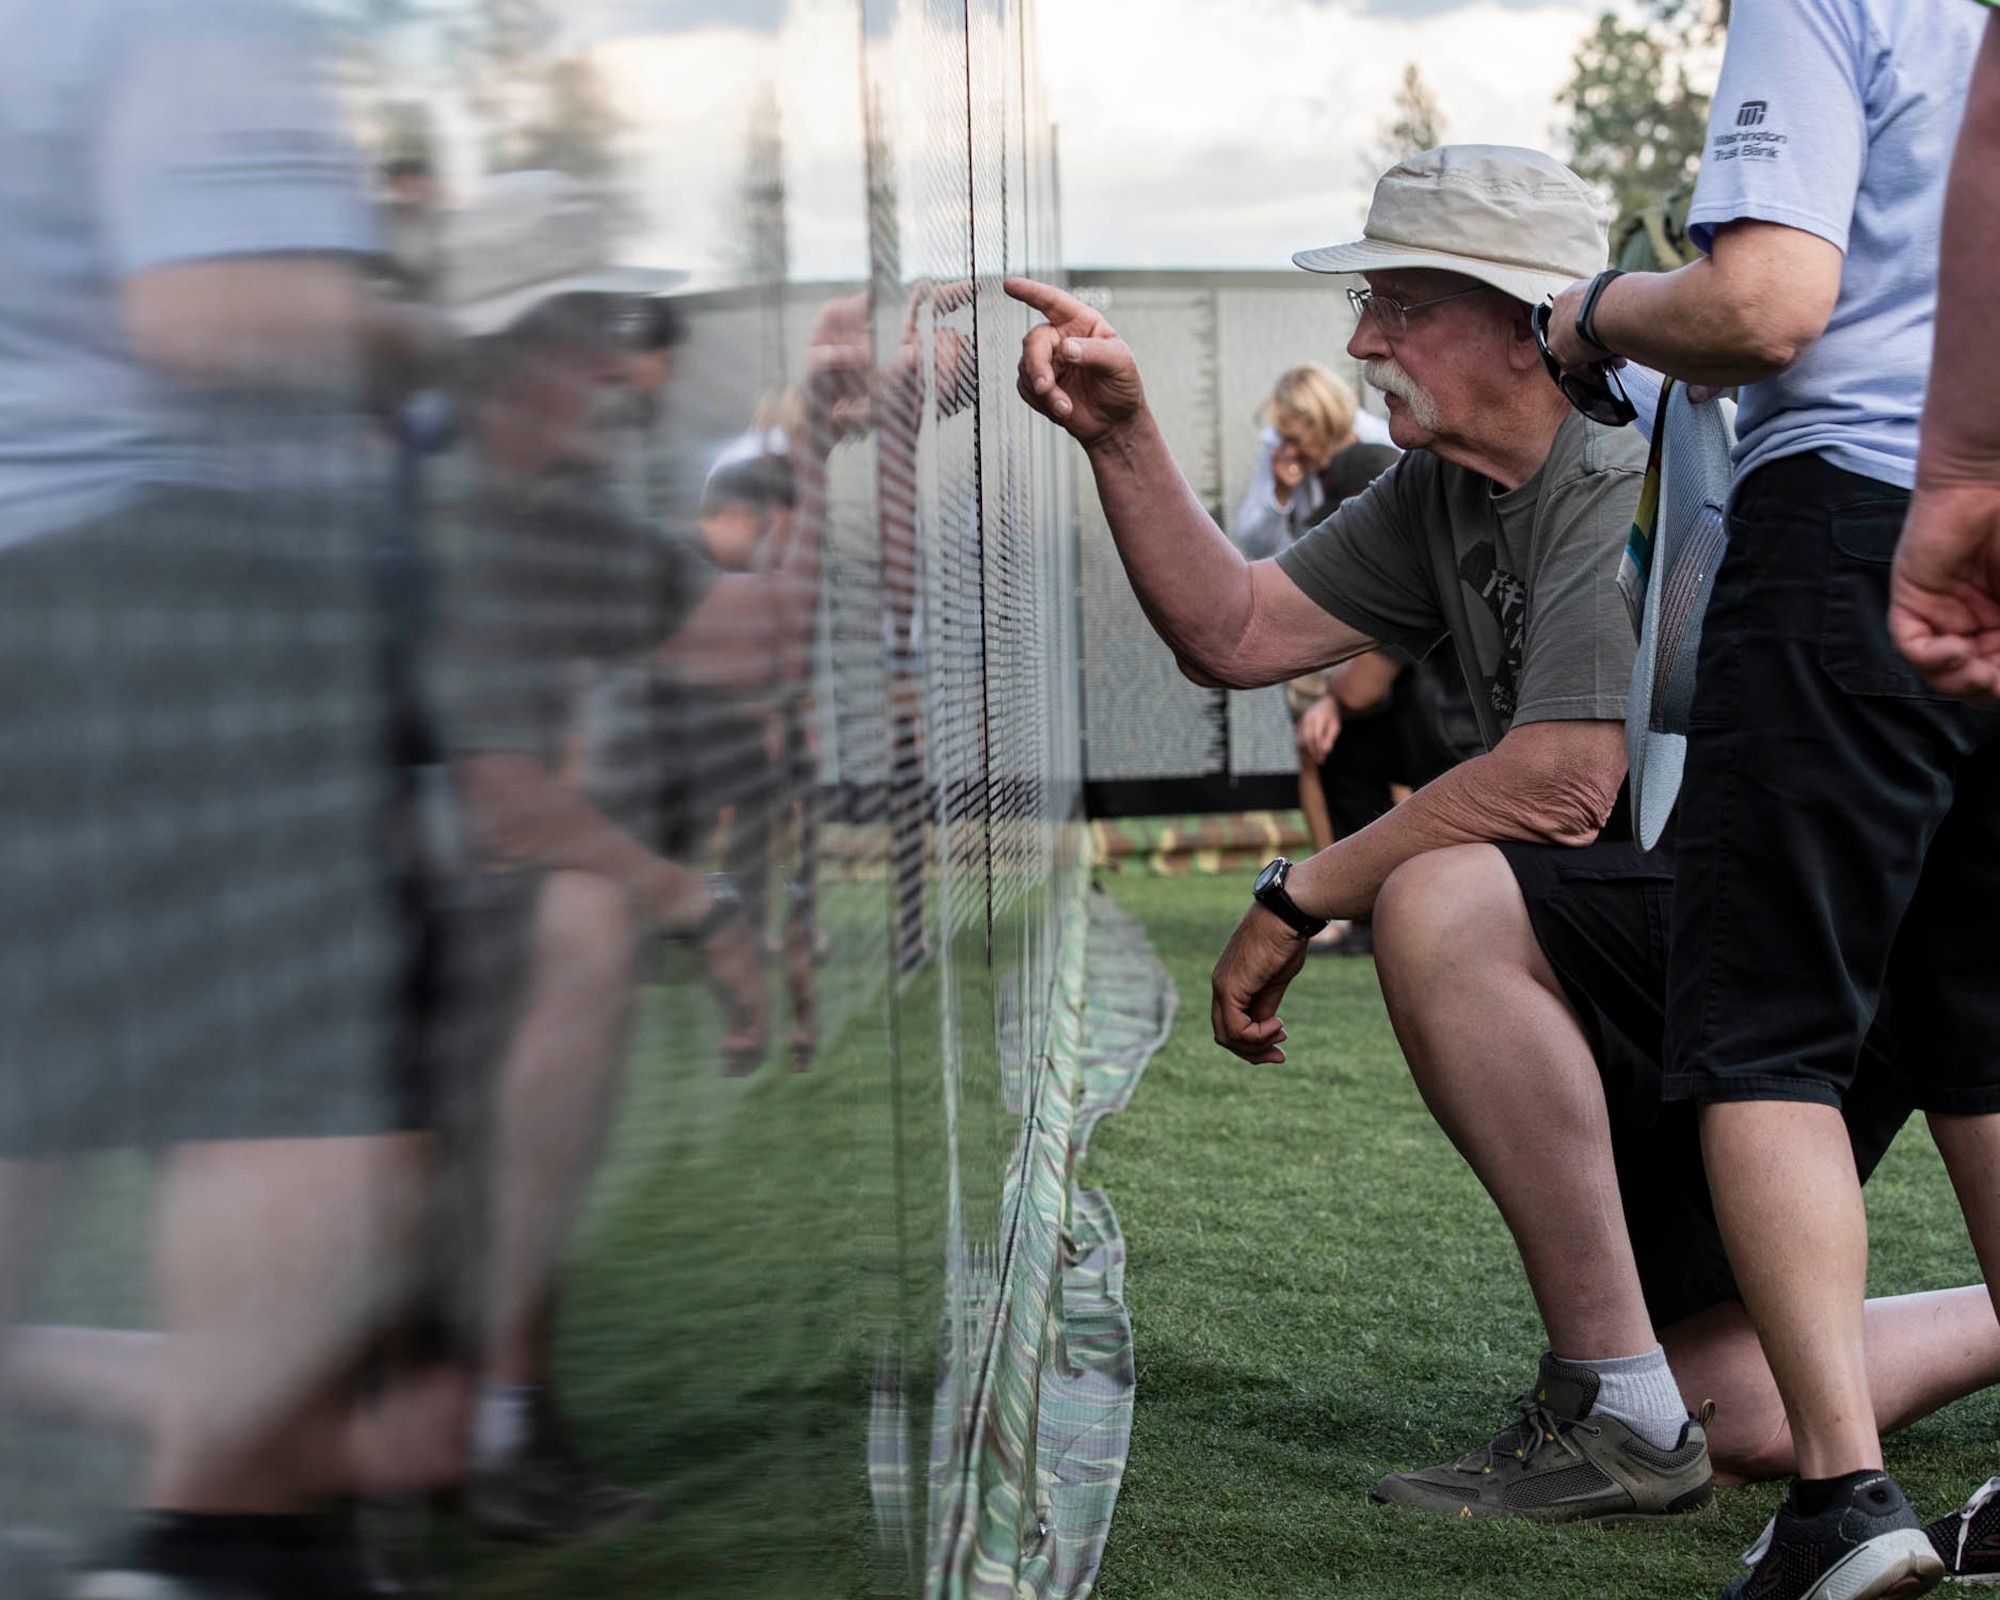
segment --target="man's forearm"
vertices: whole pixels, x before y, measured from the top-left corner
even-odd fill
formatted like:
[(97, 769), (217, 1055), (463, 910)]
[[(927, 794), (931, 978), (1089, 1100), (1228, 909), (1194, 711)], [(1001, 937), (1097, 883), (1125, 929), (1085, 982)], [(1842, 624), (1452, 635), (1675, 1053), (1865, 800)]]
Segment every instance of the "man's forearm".
[[(1802, 230), (1760, 222), (1737, 222), (1718, 229), (1713, 253), (1670, 273), (1630, 273), (1614, 280), (1602, 291), (1592, 319), (1599, 336), (1613, 352), (1686, 382), (1720, 388), (1765, 380), (1784, 370), (1805, 352), (1823, 330), (1838, 293), (1842, 257), (1836, 246)], [(1568, 293), (1557, 303), (1556, 316), (1574, 319)]]
[(2000, 353), (1992, 347), (2000, 327), (2000, 155), (2000, 13), (1987, 23), (1953, 165), (1943, 223), (1935, 349), (1922, 425), (1918, 481), (1926, 488), (2000, 483)]
[(1383, 884), (1406, 861), (1430, 851), (1460, 845), (1510, 840), (1580, 846), (1593, 841), (1613, 806), (1623, 770), (1621, 725), (1608, 723), (1530, 725), (1581, 736), (1558, 759), (1526, 758), (1504, 745), (1452, 768), (1370, 825), (1300, 863), (1287, 883), (1293, 899), (1311, 915), (1347, 919), (1370, 914)]
[(656, 855), (608, 820), (583, 794), (561, 782), (542, 762), (526, 755), (484, 754), (461, 758), (457, 770), (482, 851), (490, 859), (508, 865), (577, 870), (621, 884), (648, 915), (658, 916), (681, 888), (690, 903), (699, 898), (702, 889), (696, 875)]
[(1144, 411), (1128, 425), (1087, 447), (1103, 509), (1134, 593), (1155, 630), (1185, 663), (1209, 669), (1225, 659), (1248, 627), (1254, 603), (1248, 563), (1197, 500), (1173, 458), (1151, 412)]

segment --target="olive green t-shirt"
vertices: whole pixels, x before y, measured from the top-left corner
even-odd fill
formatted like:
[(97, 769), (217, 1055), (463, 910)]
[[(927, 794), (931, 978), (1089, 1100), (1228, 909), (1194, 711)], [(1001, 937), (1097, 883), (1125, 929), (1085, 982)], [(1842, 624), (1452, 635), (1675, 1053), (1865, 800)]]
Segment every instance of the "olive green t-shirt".
[(1557, 720), (1623, 720), (1635, 648), (1631, 619), (1615, 581), (1644, 476), (1646, 445), (1634, 428), (1603, 428), (1573, 413), (1564, 421), (1539, 472), (1512, 491), (1424, 450), (1414, 450), (1275, 558), (1308, 597), (1340, 620), (1416, 660), (1448, 638), (1452, 642), (1488, 749), (1516, 723)]

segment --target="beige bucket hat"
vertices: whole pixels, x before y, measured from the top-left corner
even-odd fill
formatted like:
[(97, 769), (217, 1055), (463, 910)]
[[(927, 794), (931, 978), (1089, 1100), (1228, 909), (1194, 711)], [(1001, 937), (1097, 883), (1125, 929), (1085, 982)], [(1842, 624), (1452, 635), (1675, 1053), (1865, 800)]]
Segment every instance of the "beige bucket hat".
[(1291, 258), (1300, 268), (1328, 274), (1423, 268), (1463, 273), (1531, 305), (1608, 266), (1606, 209), (1588, 184), (1563, 164), (1536, 150), (1505, 146), (1466, 144), (1438, 147), (1407, 158), (1385, 173), (1376, 184), (1361, 240), (1298, 252)]
[(610, 265), (611, 239), (604, 203), (576, 178), (557, 171), (514, 171), (492, 177), (471, 204), (447, 217), (445, 290), (448, 312), (461, 331), (473, 338), (499, 333), (547, 300), (571, 294), (636, 297), (659, 294), (687, 280), (685, 271)]

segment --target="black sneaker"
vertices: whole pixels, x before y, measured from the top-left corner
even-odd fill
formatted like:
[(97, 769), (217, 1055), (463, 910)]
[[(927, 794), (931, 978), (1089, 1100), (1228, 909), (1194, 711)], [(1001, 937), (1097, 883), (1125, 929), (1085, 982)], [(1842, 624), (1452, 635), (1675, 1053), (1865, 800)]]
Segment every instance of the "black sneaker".
[(142, 1518), (118, 1554), (84, 1572), (65, 1591), (68, 1600), (373, 1600), (375, 1587), (353, 1538), (351, 1519), (296, 1517), (152, 1514)]
[(659, 1518), (665, 1507), (661, 1496), (622, 1485), (607, 1478), (580, 1453), (545, 1388), (536, 1399), (531, 1435), (521, 1453), (503, 1467), (473, 1470), (463, 1495), (467, 1519), (480, 1534), (492, 1539), (537, 1544), (552, 1544), (627, 1533)]
[(1942, 1562), (1947, 1579), (1968, 1585), (2000, 1584), (2000, 1477), (1989, 1479), (1960, 1510), (1929, 1524), (1923, 1531)]
[(1754, 1570), (1725, 1589), (1721, 1600), (1900, 1600), (1929, 1592), (1941, 1579), (1945, 1567), (1900, 1490), (1886, 1474), (1878, 1473), (1860, 1479), (1823, 1512), (1807, 1518), (1793, 1511), (1790, 1492), (1760, 1539), (1742, 1558)]

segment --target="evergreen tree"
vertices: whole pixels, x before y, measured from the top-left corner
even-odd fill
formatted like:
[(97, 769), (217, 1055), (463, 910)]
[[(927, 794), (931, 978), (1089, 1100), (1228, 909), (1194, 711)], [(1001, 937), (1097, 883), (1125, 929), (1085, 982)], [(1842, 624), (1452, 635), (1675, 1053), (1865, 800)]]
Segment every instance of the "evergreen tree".
[(1575, 53), (1573, 75), (1558, 98), (1570, 115), (1571, 165), (1582, 176), (1603, 188), (1620, 214), (1632, 213), (1695, 174), (1704, 145), (1710, 94), (1698, 86), (1727, 24), (1727, 0), (1653, 0), (1648, 19), (1631, 26), (1606, 11)]
[(1392, 106), (1392, 115), (1378, 123), (1375, 139), (1364, 153), (1365, 179), (1371, 185), (1377, 177), (1406, 157), (1444, 143), (1446, 121), (1433, 91), (1423, 82), (1416, 62), (1407, 64)]

